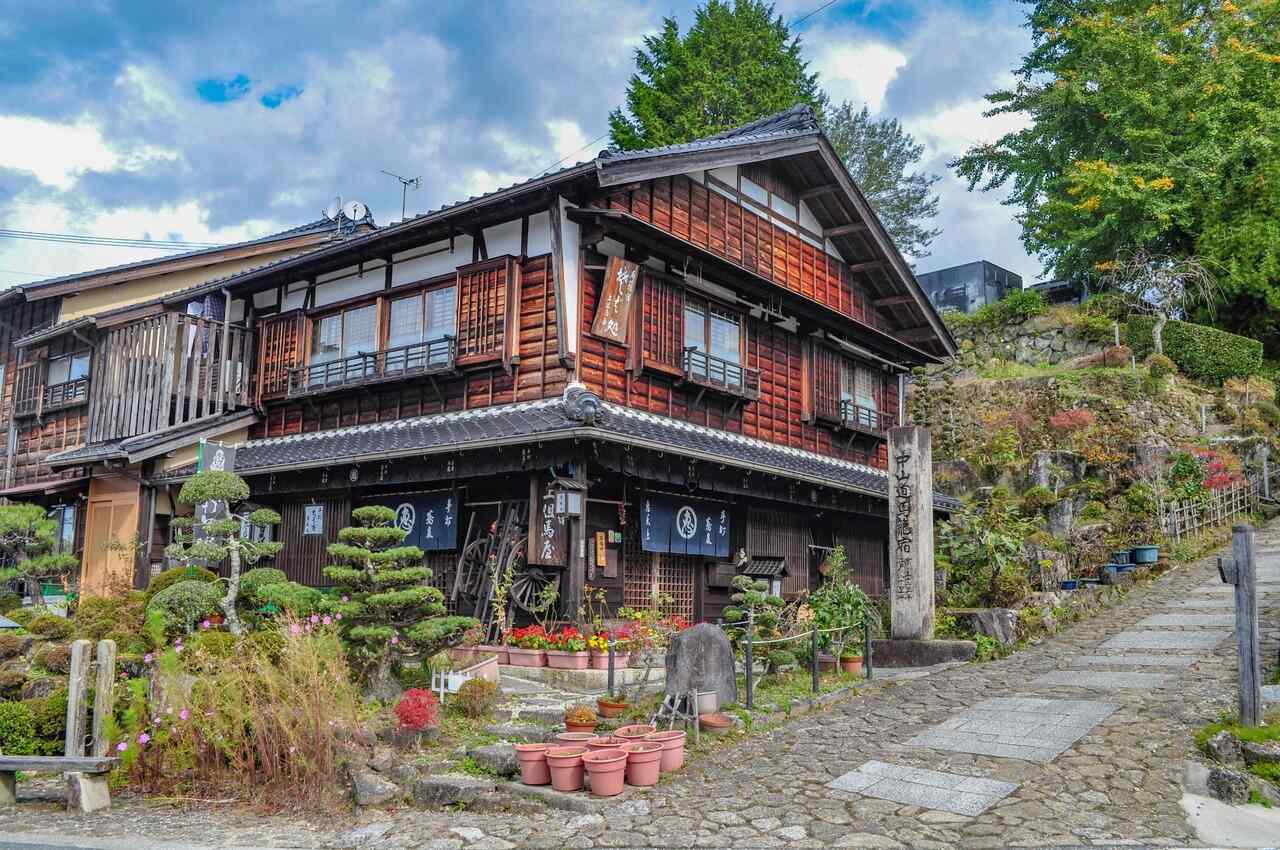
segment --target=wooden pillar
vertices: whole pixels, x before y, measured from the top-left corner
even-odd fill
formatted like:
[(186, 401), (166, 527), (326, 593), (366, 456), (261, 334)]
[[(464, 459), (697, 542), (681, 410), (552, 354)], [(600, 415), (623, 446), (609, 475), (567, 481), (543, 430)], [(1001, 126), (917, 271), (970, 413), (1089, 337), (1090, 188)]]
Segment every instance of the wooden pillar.
[(100, 640), (97, 645), (96, 668), (91, 753), (95, 757), (107, 756), (110, 743), (107, 737), (107, 724), (113, 713), (116, 652), (116, 643), (111, 640)]
[(1247, 726), (1258, 726), (1261, 719), (1261, 674), (1256, 586), (1256, 567), (1253, 527), (1241, 524), (1233, 528), (1233, 576), (1234, 582), (1239, 688), (1239, 711), (1240, 723)]
[(586, 573), (587, 491), (585, 487), (587, 483), (587, 474), (585, 461), (577, 461), (575, 466), (573, 479), (583, 485), (582, 493), (582, 515), (570, 519), (569, 548), (567, 562), (566, 581), (562, 584), (561, 609), (565, 617), (569, 619), (575, 618), (582, 604)]
[(69, 672), (69, 688), (64, 747), (64, 754), (68, 757), (80, 757), (85, 755), (85, 741), (87, 725), (88, 682), (92, 648), (92, 642), (83, 638), (72, 642)]
[(934, 566), (931, 440), (929, 429), (916, 425), (890, 428), (888, 445), (889, 463), (889, 484), (891, 636), (896, 639), (932, 640), (934, 627)]

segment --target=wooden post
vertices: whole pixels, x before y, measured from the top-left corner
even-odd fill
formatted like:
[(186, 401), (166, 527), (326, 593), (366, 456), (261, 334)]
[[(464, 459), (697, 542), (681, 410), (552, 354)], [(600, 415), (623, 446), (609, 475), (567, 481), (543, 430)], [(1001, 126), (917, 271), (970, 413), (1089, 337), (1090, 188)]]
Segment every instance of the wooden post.
[(97, 645), (96, 671), (92, 734), (91, 756), (100, 757), (107, 756), (110, 743), (107, 739), (106, 730), (108, 720), (112, 717), (114, 705), (114, 692), (115, 670), (117, 647), (113, 640), (100, 640)]
[(611, 638), (607, 643), (607, 693), (611, 700), (614, 696), (615, 690), (615, 651), (614, 642)]
[(903, 426), (890, 429), (888, 442), (889, 480), (891, 636), (896, 639), (929, 640), (933, 638), (935, 579), (934, 560), (931, 437), (928, 429), (920, 426)]
[(1253, 527), (1241, 524), (1233, 528), (1233, 548), (1237, 647), (1239, 678), (1239, 714), (1241, 724), (1256, 727), (1260, 721), (1261, 697), (1260, 687), (1261, 677), (1259, 650), (1259, 631), (1256, 589), (1256, 569)]
[(812, 692), (816, 695), (820, 689), (819, 657), (818, 656), (819, 650), (818, 631), (816, 627), (811, 631), (811, 676)]
[(746, 709), (753, 709), (754, 703), (753, 647), (752, 649), (754, 620), (752, 610), (747, 611), (746, 641), (744, 651), (746, 695)]
[(87, 722), (88, 679), (91, 660), (92, 644), (90, 640), (80, 639), (72, 642), (69, 672), (68, 699), (64, 755), (71, 757), (80, 757), (85, 755), (85, 742)]
[(873, 673), (873, 666), (871, 630), (869, 620), (864, 619), (863, 626), (864, 654), (864, 659), (865, 679), (871, 680)]

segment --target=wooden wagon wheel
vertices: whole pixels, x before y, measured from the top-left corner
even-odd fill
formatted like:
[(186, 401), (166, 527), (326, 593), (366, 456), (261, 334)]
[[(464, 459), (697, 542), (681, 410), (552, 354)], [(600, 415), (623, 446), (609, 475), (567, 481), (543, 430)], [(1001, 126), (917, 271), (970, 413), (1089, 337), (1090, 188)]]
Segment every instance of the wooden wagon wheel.
[(515, 576), (510, 593), (510, 602), (513, 607), (531, 614), (537, 611), (539, 597), (547, 586), (552, 586), (558, 591), (562, 574), (557, 570), (547, 570), (537, 567), (527, 567)]
[(473, 598), (479, 595), (487, 577), (487, 559), (492, 546), (490, 538), (485, 535), (465, 547), (460, 558), (453, 595), (455, 599), (460, 595)]

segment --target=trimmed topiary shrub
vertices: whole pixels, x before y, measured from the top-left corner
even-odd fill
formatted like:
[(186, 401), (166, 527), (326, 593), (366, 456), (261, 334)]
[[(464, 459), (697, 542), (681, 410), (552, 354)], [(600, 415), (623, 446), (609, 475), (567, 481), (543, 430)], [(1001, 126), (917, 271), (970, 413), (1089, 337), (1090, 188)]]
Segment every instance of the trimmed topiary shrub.
[(23, 700), (22, 704), (26, 706), (32, 718), (35, 737), (35, 755), (63, 755), (65, 748), (66, 714), (68, 699), (68, 690), (63, 686), (46, 697)]
[(34, 722), (30, 708), (24, 702), (10, 701), (0, 703), (0, 751), (7, 755), (34, 755), (36, 751), (36, 739)]
[(1082, 509), (1079, 517), (1084, 520), (1098, 520), (1103, 518), (1106, 513), (1106, 506), (1103, 502), (1097, 501), (1088, 501)]
[[(1259, 341), (1207, 326), (1171, 320), (1165, 325), (1162, 335), (1164, 352), (1186, 375), (1201, 381), (1218, 384), (1231, 377), (1242, 377), (1256, 374), (1262, 370), (1263, 344)], [(1140, 355), (1153, 351), (1152, 332), (1156, 318), (1149, 316), (1134, 316), (1127, 321), (1126, 334), (1129, 345)]]
[(167, 633), (175, 634), (193, 631), (198, 622), (218, 610), (222, 595), (216, 585), (200, 580), (187, 580), (178, 582), (156, 593), (147, 607), (147, 614), (158, 610), (164, 618)]
[(261, 567), (246, 571), (241, 578), (239, 599), (252, 606), (259, 606), (265, 604), (265, 600), (261, 598), (260, 594), (263, 588), (269, 585), (285, 583), (289, 581), (286, 575), (282, 570), (271, 567)]
[(49, 671), (60, 673), (69, 673), (71, 650), (69, 645), (65, 644), (47, 643), (37, 649), (32, 660), (37, 665)]
[(481, 718), (490, 714), (497, 703), (499, 698), (498, 686), (494, 682), (484, 679), (474, 678), (468, 680), (461, 685), (454, 701), (455, 706), (466, 716), (470, 718)]
[(0, 698), (7, 700), (14, 700), (19, 698), (26, 679), (26, 674), (19, 670), (0, 670)]
[(319, 610), (323, 595), (319, 590), (291, 581), (268, 584), (260, 587), (258, 593), (264, 605), (275, 609), (273, 613), (287, 612), (297, 617), (307, 617)]
[(29, 608), (24, 607), (10, 611), (6, 615), (9, 619), (25, 628), (38, 616), (45, 613), (45, 609)]
[(1023, 494), (1021, 502), (1022, 513), (1028, 516), (1034, 516), (1039, 514), (1057, 501), (1058, 499), (1050, 488), (1039, 485), (1030, 488)]
[(7, 660), (15, 657), (24, 652), (30, 642), (30, 638), (8, 632), (0, 632), (0, 660)]
[(232, 657), (238, 650), (239, 640), (233, 635), (228, 632), (220, 630), (201, 630), (191, 635), (186, 642), (187, 647), (194, 653), (203, 653), (211, 657), (224, 659)]
[(1160, 381), (1177, 374), (1178, 370), (1176, 365), (1173, 360), (1164, 355), (1153, 353), (1145, 359), (1145, 364), (1148, 368), (1150, 376), (1153, 380)]
[(61, 640), (70, 637), (74, 632), (74, 626), (68, 619), (52, 614), (43, 614), (30, 621), (26, 627), (29, 632), (38, 636), (52, 640)]
[(210, 570), (201, 567), (189, 566), (171, 568), (158, 574), (151, 581), (144, 593), (143, 604), (144, 609), (149, 606), (152, 599), (155, 595), (178, 582), (194, 580), (212, 583), (218, 581), (218, 576)]
[[(106, 638), (110, 634), (119, 634), (124, 631), (141, 633), (143, 626), (144, 601), (146, 597), (143, 592), (133, 591), (122, 597), (90, 597), (82, 600), (76, 610), (74, 621), (76, 637), (96, 641)], [(117, 638), (117, 645), (123, 642)]]

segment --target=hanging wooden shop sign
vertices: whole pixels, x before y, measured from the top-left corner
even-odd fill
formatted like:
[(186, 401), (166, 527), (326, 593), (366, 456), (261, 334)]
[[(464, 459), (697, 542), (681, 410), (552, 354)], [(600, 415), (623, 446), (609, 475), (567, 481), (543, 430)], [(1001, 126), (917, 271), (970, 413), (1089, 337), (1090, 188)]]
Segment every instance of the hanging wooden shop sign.
[(396, 511), (395, 524), (407, 533), (403, 545), (417, 547), (425, 551), (448, 551), (457, 549), (457, 497), (453, 490), (374, 499), (372, 503), (389, 507)]
[(563, 566), (567, 565), (568, 545), (567, 523), (563, 514), (557, 515), (556, 508), (557, 489), (549, 486), (550, 482), (542, 476), (532, 476), (530, 488), (530, 512), (528, 552), (527, 563), (546, 566)]
[(606, 269), (603, 287), (591, 330), (592, 334), (626, 345), (641, 268), (636, 264), (617, 257), (610, 257)]
[(728, 505), (724, 503), (678, 497), (665, 494), (647, 493), (641, 505), (641, 544), (644, 551), (671, 553), (727, 558), (730, 550), (730, 521)]

